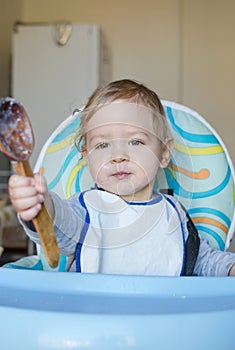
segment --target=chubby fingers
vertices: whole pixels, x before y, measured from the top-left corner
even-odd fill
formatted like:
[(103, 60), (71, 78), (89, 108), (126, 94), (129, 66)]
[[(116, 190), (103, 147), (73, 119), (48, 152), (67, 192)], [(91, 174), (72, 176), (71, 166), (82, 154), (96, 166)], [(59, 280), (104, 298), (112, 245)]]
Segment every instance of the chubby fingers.
[(12, 204), (16, 210), (20, 215), (21, 218), (26, 221), (32, 220), (38, 213), (41, 209), (41, 205), (44, 200), (43, 192), (39, 192), (36, 185), (38, 181), (37, 179), (23, 176), (16, 175), (12, 175), (9, 180), (9, 193)]

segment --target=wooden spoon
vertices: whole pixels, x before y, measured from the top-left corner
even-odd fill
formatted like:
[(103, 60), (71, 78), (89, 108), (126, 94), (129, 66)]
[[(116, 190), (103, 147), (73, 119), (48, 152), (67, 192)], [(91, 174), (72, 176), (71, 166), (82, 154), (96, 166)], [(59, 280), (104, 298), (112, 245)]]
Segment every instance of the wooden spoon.
[[(29, 163), (29, 159), (32, 153), (34, 146), (34, 137), (32, 127), (26, 112), (23, 106), (13, 98), (7, 97), (0, 99), (0, 151), (11, 160), (15, 170), (18, 175), (21, 175), (33, 177), (34, 175)], [(43, 204), (41, 210), (33, 220), (33, 223), (38, 234), (47, 260), (50, 266), (54, 268), (58, 266), (59, 260), (59, 250), (57, 244), (52, 220), (44, 204)]]

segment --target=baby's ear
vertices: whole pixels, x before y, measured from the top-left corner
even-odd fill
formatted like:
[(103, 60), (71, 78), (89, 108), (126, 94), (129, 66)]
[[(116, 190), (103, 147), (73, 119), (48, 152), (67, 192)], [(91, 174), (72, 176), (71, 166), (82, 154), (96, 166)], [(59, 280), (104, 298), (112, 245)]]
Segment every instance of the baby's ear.
[(86, 144), (83, 144), (81, 148), (82, 155), (85, 159), (87, 155), (87, 151)]
[(174, 141), (171, 137), (170, 139), (166, 139), (164, 143), (162, 143), (162, 153), (161, 157), (160, 166), (162, 168), (166, 168), (168, 165), (170, 161), (172, 152), (174, 148)]

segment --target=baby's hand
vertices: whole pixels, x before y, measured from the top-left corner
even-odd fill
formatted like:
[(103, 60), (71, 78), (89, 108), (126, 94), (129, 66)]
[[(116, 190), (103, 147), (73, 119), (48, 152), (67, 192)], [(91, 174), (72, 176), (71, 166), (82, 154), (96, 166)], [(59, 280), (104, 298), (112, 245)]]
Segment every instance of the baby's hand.
[(41, 205), (44, 201), (44, 195), (47, 191), (47, 187), (46, 180), (44, 176), (40, 174), (35, 174), (33, 178), (29, 177), (16, 175), (12, 175), (9, 180), (9, 194), (12, 204), (17, 212), (19, 213), (22, 220), (27, 221), (31, 220), (38, 214), (41, 209)]

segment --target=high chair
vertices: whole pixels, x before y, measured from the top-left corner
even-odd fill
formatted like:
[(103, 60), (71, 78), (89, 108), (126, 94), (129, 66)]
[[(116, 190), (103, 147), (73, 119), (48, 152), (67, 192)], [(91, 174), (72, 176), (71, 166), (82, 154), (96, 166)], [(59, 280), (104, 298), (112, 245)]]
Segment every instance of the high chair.
[[(170, 189), (186, 209), (191, 217), (201, 237), (207, 239), (211, 246), (221, 250), (227, 250), (233, 236), (235, 223), (234, 198), (234, 168), (226, 147), (218, 134), (206, 120), (196, 112), (182, 105), (168, 101), (162, 101), (170, 127), (171, 134), (175, 141), (175, 145), (170, 164), (166, 169), (159, 171), (154, 186), (155, 190), (166, 190)], [(77, 112), (70, 116), (54, 131), (45, 144), (40, 154), (35, 167), (35, 173), (42, 167), (47, 180), (49, 190), (54, 191), (63, 198), (68, 198), (74, 193), (95, 187), (86, 165), (74, 143), (75, 132), (79, 124), (79, 117), (81, 112)], [(6, 265), (10, 267), (24, 266), (35, 269), (51, 270), (39, 247), (39, 256), (28, 257), (15, 263)], [(62, 256), (58, 270), (65, 271), (66, 257)]]
[[(196, 350), (200, 349), (227, 350), (235, 350), (234, 332), (235, 306), (235, 277), (172, 277), (116, 275), (73, 273), (55, 273), (54, 271), (65, 271), (66, 257), (61, 255), (60, 264), (52, 273), (40, 247), (37, 255), (25, 258), (0, 269), (0, 312), (2, 320), (1, 331), (1, 346), (5, 349), (14, 349), (21, 345), (25, 350), (72, 349), (127, 349)], [(169, 167), (158, 174), (155, 183), (155, 189), (174, 191), (174, 195), (188, 211), (201, 236), (208, 240), (213, 247), (223, 250), (228, 248), (234, 232), (234, 170), (228, 151), (219, 136), (207, 122), (196, 112), (184, 106), (163, 100), (172, 135), (175, 140), (175, 147)], [(50, 189), (56, 192), (63, 198), (67, 198), (75, 192), (90, 188), (94, 185), (86, 165), (74, 145), (74, 135), (79, 123), (80, 111), (66, 119), (54, 132), (43, 147), (35, 167), (35, 172), (43, 168)]]

